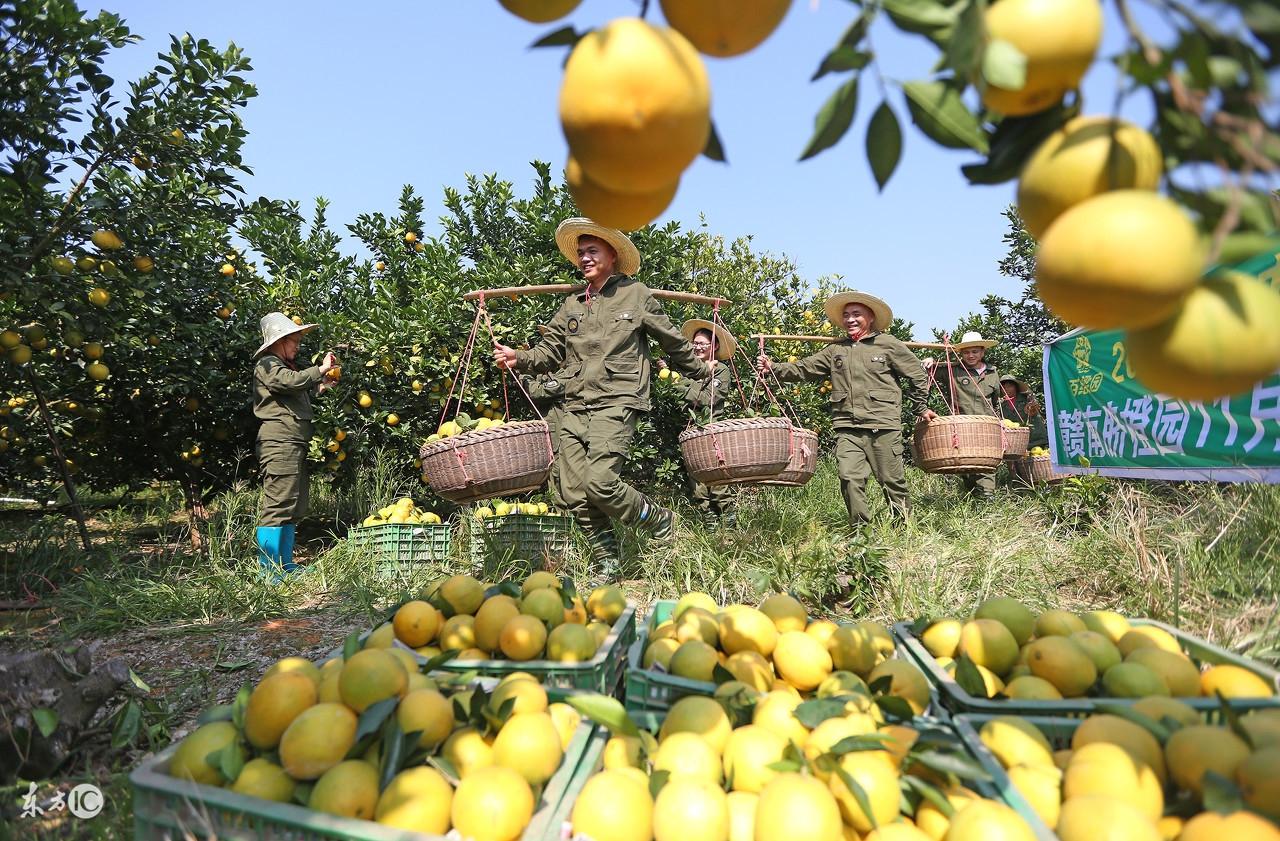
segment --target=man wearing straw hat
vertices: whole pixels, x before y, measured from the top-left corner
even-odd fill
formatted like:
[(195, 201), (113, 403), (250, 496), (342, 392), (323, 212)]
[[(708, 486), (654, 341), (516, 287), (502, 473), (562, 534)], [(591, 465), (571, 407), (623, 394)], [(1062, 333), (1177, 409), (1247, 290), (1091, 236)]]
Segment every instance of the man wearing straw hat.
[[(943, 359), (942, 363), (930, 358), (924, 360), (925, 369), (932, 369), (942, 395), (954, 414), (999, 416), (997, 409), (1001, 394), (1000, 379), (996, 368), (984, 360), (988, 349), (999, 343), (994, 340), (985, 340), (980, 333), (968, 330), (954, 347), (958, 360)], [(962, 486), (967, 494), (985, 499), (993, 495), (996, 487), (995, 470), (989, 472), (960, 474)]]
[(611, 579), (621, 574), (618, 544), (611, 520), (642, 528), (659, 540), (669, 539), (674, 530), (674, 514), (621, 480), (621, 472), (640, 416), (651, 409), (649, 339), (656, 340), (676, 367), (696, 380), (711, 374), (667, 316), (646, 285), (633, 279), (640, 266), (640, 253), (627, 235), (583, 218), (570, 218), (558, 225), (555, 239), (562, 254), (581, 270), (587, 282), (586, 288), (567, 297), (549, 324), (541, 343), (523, 352), (495, 342), (494, 361), (508, 369), (538, 373), (555, 371), (565, 390), (560, 437), (560, 495), (590, 541), (596, 572)]
[(319, 394), (328, 388), (327, 374), (337, 364), (334, 355), (327, 352), (319, 365), (299, 369), (295, 362), (302, 336), (316, 328), (316, 324), (297, 324), (284, 313), (271, 312), (260, 320), (263, 342), (255, 354), (254, 383), (254, 414), (261, 422), (257, 437), (256, 451), (263, 482), (263, 508), (256, 533), (260, 566), (267, 577), (274, 580), (296, 568), (292, 561), (296, 525), (308, 509), (308, 480), (306, 459), (309, 442), (313, 434), (310, 395), (313, 389)]
[(1038, 403), (1027, 384), (1010, 374), (1000, 376), (1001, 395), (1000, 404), (1000, 416), (1030, 427), (1030, 436), (1027, 448), (1048, 447), (1047, 427)]
[[(702, 319), (690, 319), (682, 325), (681, 332), (689, 341), (697, 358), (712, 367), (712, 376), (702, 380), (688, 379), (680, 381), (676, 389), (687, 408), (694, 413), (709, 412), (713, 414), (722, 411), (731, 389), (731, 376), (727, 366), (716, 363), (732, 359), (737, 349), (737, 340), (723, 327)], [(737, 521), (732, 509), (736, 495), (730, 486), (710, 487), (702, 483), (691, 480), (691, 494), (694, 504), (709, 522), (731, 526)]]
[(935, 416), (926, 406), (927, 380), (920, 362), (901, 340), (886, 332), (892, 323), (892, 310), (883, 300), (863, 292), (849, 291), (832, 295), (823, 305), (830, 323), (842, 325), (846, 335), (795, 363), (774, 363), (761, 353), (756, 363), (762, 372), (772, 372), (781, 382), (831, 380), (829, 399), (835, 432), (837, 466), (851, 526), (857, 528), (871, 519), (865, 491), (868, 478), (874, 474), (894, 515), (905, 518), (910, 509), (903, 456), (901, 405), (904, 392), (898, 381), (907, 380), (913, 415), (925, 421)]

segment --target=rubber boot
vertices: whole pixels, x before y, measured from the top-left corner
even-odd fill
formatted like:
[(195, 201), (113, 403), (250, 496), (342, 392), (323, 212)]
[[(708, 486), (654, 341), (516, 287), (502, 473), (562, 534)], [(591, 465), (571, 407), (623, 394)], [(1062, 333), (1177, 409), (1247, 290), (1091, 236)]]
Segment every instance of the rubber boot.
[[(282, 551), (283, 545), (287, 539), (290, 558), (292, 554), (292, 526), (278, 527), (258, 527), (256, 533), (259, 556), (260, 575), (270, 583), (279, 583), (284, 577), (286, 570)], [(284, 537), (287, 528), (290, 533), (288, 538)]]
[(648, 532), (653, 540), (660, 542), (666, 542), (673, 539), (676, 517), (674, 512), (659, 505), (652, 500), (646, 498), (645, 505), (636, 524), (637, 528)]
[(296, 527), (293, 523), (282, 527), (279, 556), (284, 573), (289, 574), (300, 569), (293, 561)]
[(589, 546), (590, 562), (590, 580), (600, 585), (615, 583), (621, 580), (621, 560), (619, 547), (616, 535), (612, 530), (591, 529), (585, 532)]

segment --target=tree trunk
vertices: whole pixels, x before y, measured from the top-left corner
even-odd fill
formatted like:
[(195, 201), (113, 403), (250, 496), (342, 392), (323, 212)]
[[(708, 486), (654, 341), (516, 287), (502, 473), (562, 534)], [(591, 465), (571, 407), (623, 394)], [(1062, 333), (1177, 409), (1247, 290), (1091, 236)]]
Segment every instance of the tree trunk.
[(49, 439), (60, 470), (72, 513), (77, 523), (83, 549), (86, 553), (90, 551), (90, 540), (83, 512), (77, 500), (75, 488), (67, 461), (62, 451), (48, 406), (36, 378), (34, 371), (28, 368), (27, 377), (36, 397), (40, 414), (44, 421)]
[(201, 496), (199, 486), (195, 479), (188, 475), (182, 481), (187, 507), (192, 547), (194, 551), (202, 555), (207, 555), (207, 542), (204, 531), (208, 520), (208, 514)]

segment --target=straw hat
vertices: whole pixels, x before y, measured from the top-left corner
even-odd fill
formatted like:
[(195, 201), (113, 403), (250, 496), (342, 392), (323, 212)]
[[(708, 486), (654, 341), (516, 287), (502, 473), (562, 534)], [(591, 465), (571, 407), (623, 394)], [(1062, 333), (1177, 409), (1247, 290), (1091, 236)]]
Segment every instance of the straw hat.
[(999, 343), (995, 340), (985, 340), (980, 333), (973, 331), (969, 331), (963, 334), (960, 342), (956, 343), (954, 347), (957, 351), (972, 347), (991, 348)]
[(687, 340), (691, 341), (697, 332), (705, 330), (713, 333), (717, 360), (728, 360), (736, 353), (738, 342), (726, 329), (709, 321), (700, 319), (692, 319), (685, 322), (681, 328), (681, 332)]
[(1000, 383), (1010, 382), (1014, 383), (1020, 393), (1026, 393), (1030, 391), (1029, 387), (1025, 382), (1020, 380), (1009, 374), (1005, 374), (1000, 377)]
[(834, 294), (825, 301), (824, 308), (828, 321), (834, 326), (839, 328), (843, 321), (843, 313), (846, 306), (851, 303), (856, 303), (864, 305), (872, 311), (874, 319), (871, 329), (878, 331), (887, 331), (892, 324), (893, 316), (891, 308), (881, 299), (866, 293), (858, 291), (847, 291)]
[(263, 339), (263, 343), (254, 354), (255, 358), (262, 355), (267, 349), (281, 339), (293, 334), (304, 334), (318, 328), (318, 324), (297, 324), (288, 316), (280, 312), (270, 312), (260, 320), (260, 327)]
[(579, 237), (587, 235), (597, 237), (611, 245), (617, 254), (616, 271), (627, 276), (633, 276), (638, 272), (640, 265), (640, 255), (634, 244), (626, 234), (618, 230), (605, 227), (585, 218), (577, 217), (563, 220), (557, 227), (555, 235), (557, 245), (564, 256), (574, 265), (578, 265), (577, 247)]

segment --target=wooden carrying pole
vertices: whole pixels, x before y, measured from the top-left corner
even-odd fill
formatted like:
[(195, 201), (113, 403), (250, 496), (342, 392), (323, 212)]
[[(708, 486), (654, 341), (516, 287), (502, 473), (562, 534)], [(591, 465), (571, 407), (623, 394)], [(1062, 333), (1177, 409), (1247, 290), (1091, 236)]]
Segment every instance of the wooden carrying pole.
[[(514, 297), (539, 294), (568, 294), (582, 291), (585, 287), (577, 284), (543, 284), (537, 285), (478, 290), (465, 293), (461, 297), (465, 300), (477, 300), (483, 296), (487, 299), (506, 297)], [(728, 299), (701, 295), (694, 293), (653, 289), (652, 294), (657, 298), (698, 304), (726, 306), (733, 302)]]
[[(811, 335), (787, 334), (751, 334), (752, 339), (830, 343), (838, 340), (839, 337)], [(951, 346), (942, 343), (906, 341), (905, 345), (910, 348), (921, 349), (945, 349)]]

